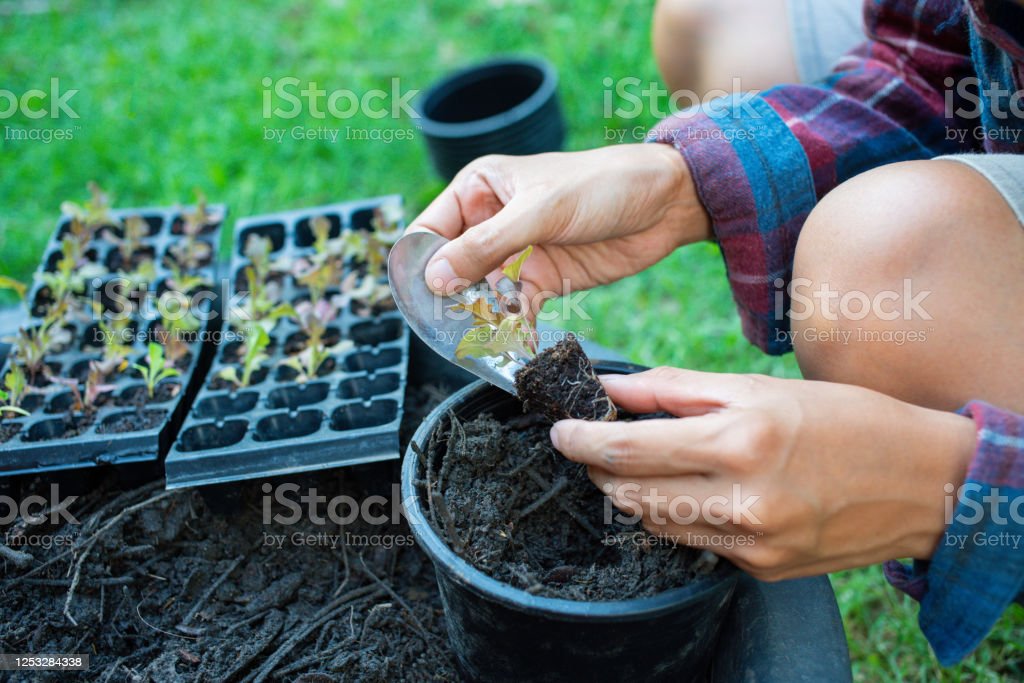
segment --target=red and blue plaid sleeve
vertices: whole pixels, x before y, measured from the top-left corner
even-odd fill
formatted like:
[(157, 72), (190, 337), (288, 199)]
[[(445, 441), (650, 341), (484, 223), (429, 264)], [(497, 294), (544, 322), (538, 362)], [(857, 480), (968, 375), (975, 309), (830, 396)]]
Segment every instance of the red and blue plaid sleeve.
[(960, 412), (975, 419), (978, 433), (977, 448), (963, 489), (948, 492), (951, 499), (956, 502), (945, 534), (930, 562), (915, 562), (913, 568), (894, 561), (886, 564), (886, 575), (891, 583), (921, 602), (919, 625), (943, 665), (955, 664), (978, 646), (1005, 610), (1024, 591), (1024, 418), (980, 402), (972, 402)]
[(686, 110), (662, 121), (651, 133), (650, 140), (674, 145), (688, 161), (700, 198), (710, 214), (747, 337), (763, 350), (776, 355), (790, 351), (787, 286), (792, 276), (793, 255), (801, 228), (817, 201), (840, 183), (867, 170), (893, 162), (930, 158), (942, 154), (970, 151), (977, 142), (966, 136), (964, 141), (951, 140), (947, 130), (958, 123), (945, 119), (945, 79), (971, 74), (968, 20), (962, 0), (868, 0), (865, 14), (868, 42), (842, 60), (829, 78), (818, 86), (782, 86), (752, 97), (742, 96), (713, 102), (699, 110)]

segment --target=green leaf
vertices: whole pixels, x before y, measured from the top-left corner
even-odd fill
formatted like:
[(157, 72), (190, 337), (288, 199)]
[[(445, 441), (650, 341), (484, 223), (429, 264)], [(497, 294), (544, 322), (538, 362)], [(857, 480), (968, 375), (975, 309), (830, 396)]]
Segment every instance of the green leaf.
[(7, 289), (15, 291), (19, 297), (24, 297), (27, 291), (27, 286), (23, 283), (7, 276), (0, 276), (0, 289)]
[(19, 407), (13, 406), (0, 406), (0, 412), (6, 412), (24, 416), (28, 416), (31, 414), (29, 412)]
[(503, 269), (503, 273), (508, 277), (515, 282), (519, 282), (522, 268), (527, 260), (533, 252), (533, 246), (529, 246), (510, 264)]

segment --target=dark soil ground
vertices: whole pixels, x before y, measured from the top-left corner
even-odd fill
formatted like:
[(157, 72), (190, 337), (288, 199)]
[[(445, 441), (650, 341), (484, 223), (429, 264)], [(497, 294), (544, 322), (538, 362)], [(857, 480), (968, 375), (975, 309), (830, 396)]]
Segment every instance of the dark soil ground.
[[(405, 526), (316, 525), (306, 518), (297, 524), (264, 523), (262, 482), (246, 482), (229, 492), (164, 491), (162, 480), (124, 492), (109, 480), (68, 507), (82, 524), (43, 528), (17, 523), (7, 530), (4, 568), (0, 574), (0, 645), (6, 653), (90, 653), (90, 669), (79, 679), (113, 681), (457, 681), (444, 631), (443, 616), (429, 560), (416, 549)], [(319, 496), (349, 495), (361, 501), (369, 491), (352, 470), (295, 480), (303, 493), (315, 487)], [(76, 674), (53, 672), (4, 680), (73, 680)], [(395, 469), (373, 472), (364, 468), (360, 474), (384, 480)], [(288, 508), (271, 504), (271, 515), (289, 514)]]
[[(0, 563), (0, 652), (90, 654), (90, 669), (83, 673), (37, 672), (20, 678), (10, 673), (1, 680), (180, 681), (381, 681), (457, 681), (432, 565), (417, 548), (404, 522), (372, 526), (357, 521), (344, 526), (314, 524), (306, 513), (296, 525), (272, 516), (291, 512), (268, 497), (263, 487), (284, 484), (284, 480), (246, 482), (217, 490), (164, 492), (162, 480), (137, 487), (121, 486), (112, 472), (85, 483), (78, 473), (61, 482), (61, 495), (81, 494), (68, 508), (80, 524), (30, 526), (20, 520), (4, 529)], [(350, 496), (357, 502), (372, 494), (393, 498), (391, 484), (399, 479), (397, 462), (288, 479), (300, 487), (291, 500), (315, 488), (317, 496)], [(428, 411), (450, 392), (445, 388), (410, 389), (401, 435), (405, 443)], [(48, 496), (48, 482), (38, 481), (0, 492), (17, 497), (36, 490)], [(264, 524), (264, 505), (267, 500), (271, 519)]]
[(615, 421), (617, 414), (616, 408), (605, 391), (592, 365), (575, 336), (570, 333), (555, 346), (540, 353), (515, 375), (516, 391), (527, 412), (541, 413), (553, 422), (565, 419), (578, 419), (594, 421)]
[(716, 563), (695, 550), (675, 546), (663, 540), (651, 537), (638, 525), (622, 524), (611, 515), (607, 520), (604, 495), (588, 480), (585, 468), (560, 456), (549, 443), (549, 425), (538, 415), (526, 415), (503, 423), (486, 416), (462, 423), (452, 417), (450, 430), (443, 434), (436, 433), (424, 453), (431, 464), (430, 490), (442, 492), (431, 497), (430, 511), (436, 529), (463, 558), (495, 579), (538, 595), (576, 600), (602, 601), (647, 597), (685, 584), (698, 575), (714, 570)]

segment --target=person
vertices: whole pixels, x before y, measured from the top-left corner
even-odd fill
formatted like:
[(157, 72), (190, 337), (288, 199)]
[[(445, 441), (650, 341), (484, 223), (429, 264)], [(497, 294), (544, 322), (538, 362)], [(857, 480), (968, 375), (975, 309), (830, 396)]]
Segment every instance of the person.
[(824, 81), (777, 86), (753, 97), (737, 96), (669, 116), (652, 130), (648, 143), (525, 157), (489, 156), (471, 163), (410, 226), (450, 238), (428, 264), (424, 278), (434, 291), (445, 292), (489, 275), (530, 244), (535, 248), (522, 273), (525, 296), (603, 285), (637, 273), (685, 245), (711, 240), (719, 243), (746, 337), (770, 354), (795, 350), (804, 380), (704, 373), (670, 368), (603, 380), (612, 400), (631, 413), (669, 413), (677, 418), (625, 423), (560, 422), (551, 429), (552, 445), (569, 459), (588, 465), (590, 476), (623, 510), (642, 510), (645, 528), (720, 554), (760, 579), (774, 581), (884, 562), (888, 580), (921, 602), (920, 625), (942, 664), (954, 664), (973, 650), (1024, 586), (1021, 514), (1024, 494), (1024, 303), (1024, 102), (1024, 0), (869, 0), (864, 3), (864, 42), (836, 62)]

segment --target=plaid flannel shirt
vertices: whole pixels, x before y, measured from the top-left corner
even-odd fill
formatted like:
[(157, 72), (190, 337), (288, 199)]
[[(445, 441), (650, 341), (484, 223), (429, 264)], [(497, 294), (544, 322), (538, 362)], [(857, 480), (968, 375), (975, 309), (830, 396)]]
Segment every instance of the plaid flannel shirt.
[[(757, 95), (728, 98), (666, 118), (652, 132), (649, 140), (674, 145), (686, 159), (720, 245), (746, 337), (767, 352), (779, 355), (790, 350), (789, 319), (775, 315), (776, 297), (791, 281), (794, 252), (801, 228), (816, 203), (837, 185), (867, 170), (890, 163), (956, 153), (1024, 153), (1024, 120), (999, 115), (1010, 110), (1011, 96), (1024, 85), (1024, 8), (1010, 0), (865, 0), (866, 43), (839, 61), (831, 75), (820, 84), (781, 86)], [(1010, 516), (1012, 497), (1024, 495), (1024, 418), (978, 402), (963, 409), (978, 425), (977, 448), (955, 519), (931, 561), (910, 567), (892, 561), (885, 569), (891, 582), (921, 601), (920, 625), (943, 665), (958, 662), (980, 643), (1004, 610), (1024, 590), (1024, 550), (984, 542), (994, 534), (1023, 535), (1022, 525)], [(962, 97), (956, 86), (973, 76), (983, 87), (996, 83), (1007, 92), (992, 99)], [(975, 505), (995, 489), (1009, 499), (974, 516)], [(947, 96), (953, 105), (947, 116)]]

